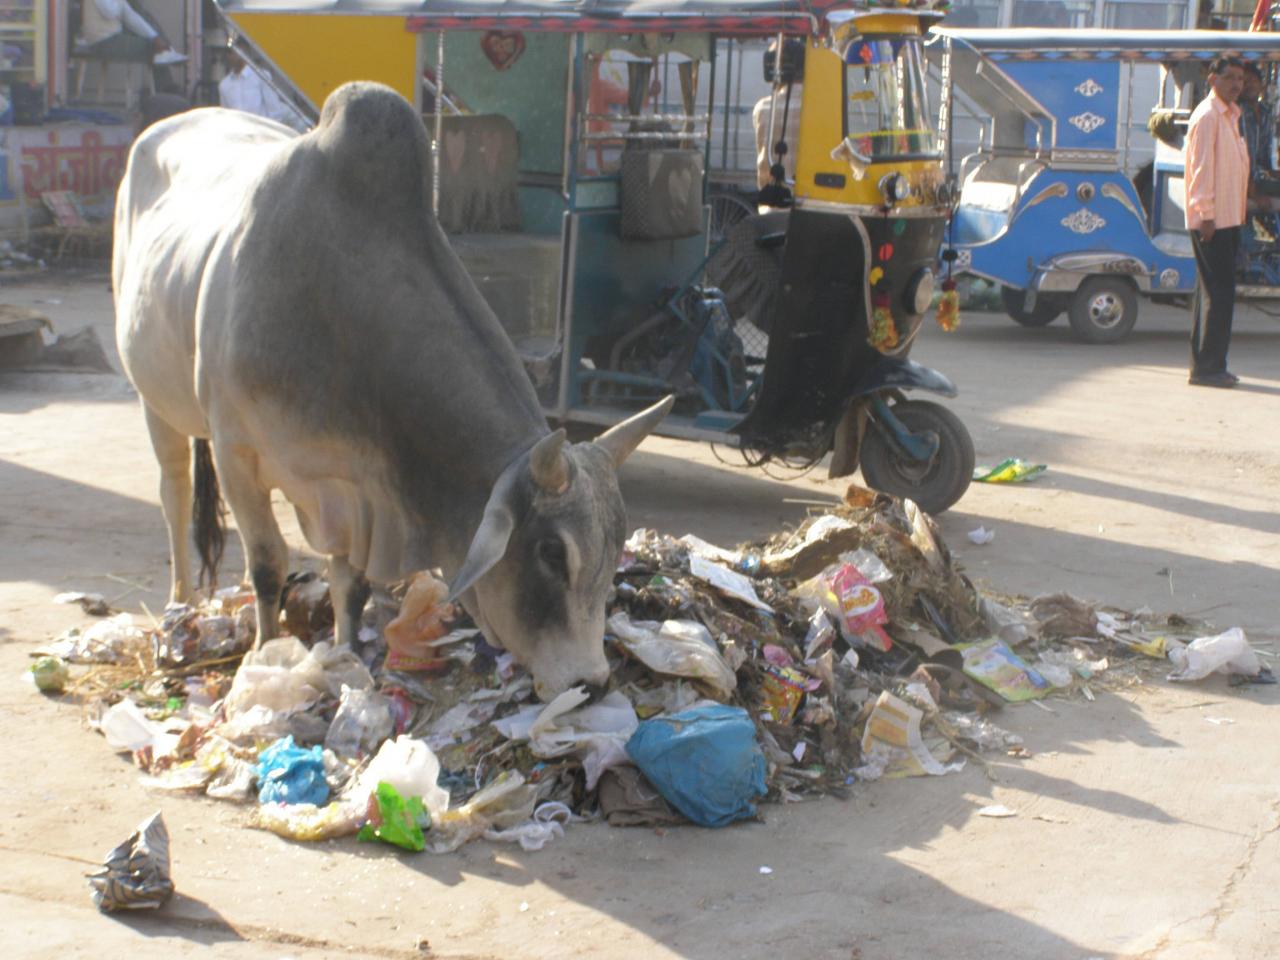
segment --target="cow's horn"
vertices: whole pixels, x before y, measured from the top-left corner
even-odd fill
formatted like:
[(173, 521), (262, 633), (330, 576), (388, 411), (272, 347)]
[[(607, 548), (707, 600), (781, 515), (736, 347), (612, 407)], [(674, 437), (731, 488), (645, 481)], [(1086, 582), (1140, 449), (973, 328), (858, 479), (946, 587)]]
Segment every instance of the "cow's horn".
[(564, 492), (569, 482), (569, 462), (563, 451), (567, 432), (562, 428), (545, 437), (534, 446), (530, 453), (530, 472), (535, 483), (545, 492), (555, 494)]
[(609, 452), (616, 466), (620, 466), (636, 448), (657, 426), (673, 407), (676, 397), (670, 395), (649, 408), (618, 424), (599, 436), (594, 442)]

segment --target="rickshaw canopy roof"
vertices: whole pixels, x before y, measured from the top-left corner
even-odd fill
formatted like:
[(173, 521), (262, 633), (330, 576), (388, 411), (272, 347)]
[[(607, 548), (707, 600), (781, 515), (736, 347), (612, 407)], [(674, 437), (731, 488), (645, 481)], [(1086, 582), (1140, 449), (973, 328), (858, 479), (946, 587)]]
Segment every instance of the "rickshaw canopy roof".
[(1033, 28), (991, 29), (970, 29), (935, 27), (933, 33), (963, 43), (993, 60), (1123, 60), (1154, 63), (1193, 60), (1209, 61), (1225, 54), (1247, 61), (1280, 61), (1280, 33), (1195, 30), (1041, 29)]
[(404, 16), (409, 31), (499, 29), (556, 32), (606, 32), (623, 33), (689, 31), (707, 31), (730, 36), (819, 33), (828, 12), (849, 11), (926, 15), (936, 0), (926, 0), (918, 7), (894, 6), (836, 0), (216, 0), (227, 13), (276, 13)]

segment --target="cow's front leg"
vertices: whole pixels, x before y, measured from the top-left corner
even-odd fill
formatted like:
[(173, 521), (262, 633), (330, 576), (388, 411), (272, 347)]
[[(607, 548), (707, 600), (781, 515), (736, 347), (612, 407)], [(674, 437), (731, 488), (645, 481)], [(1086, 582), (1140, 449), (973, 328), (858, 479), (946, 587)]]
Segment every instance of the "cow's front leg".
[(214, 442), (214, 455), (223, 494), (236, 522), (242, 542), (249, 575), (255, 592), (257, 623), (256, 649), (262, 642), (278, 635), (281, 593), (287, 571), (288, 551), (271, 508), (270, 490), (261, 482), (257, 455), (245, 446)]
[(330, 592), (335, 618), (336, 644), (351, 646), (357, 640), (363, 611), (371, 593), (371, 588), (363, 573), (351, 566), (346, 557), (332, 556), (328, 562)]
[(192, 491), (190, 445), (188, 437), (171, 426), (144, 404), (145, 420), (161, 472), (160, 494), (163, 512), (168, 528), (171, 564), (171, 582), (170, 603), (187, 603), (191, 595), (190, 565), (188, 545), (188, 535), (192, 514)]

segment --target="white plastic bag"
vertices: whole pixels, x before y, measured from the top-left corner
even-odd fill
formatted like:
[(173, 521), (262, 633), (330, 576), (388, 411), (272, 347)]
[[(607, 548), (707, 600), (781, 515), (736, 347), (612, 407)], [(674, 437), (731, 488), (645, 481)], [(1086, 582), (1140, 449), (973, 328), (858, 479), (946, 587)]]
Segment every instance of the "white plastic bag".
[(437, 784), (440, 771), (439, 759), (425, 742), (403, 734), (392, 740), (385, 741), (375, 757), (361, 775), (351, 796), (352, 802), (366, 801), (381, 781), (392, 785), (402, 797), (421, 797), (424, 806), (431, 815), (433, 822), (449, 808), (449, 792)]
[(315, 643), (302, 662), (294, 668), (310, 685), (322, 692), (326, 692), (335, 697), (340, 696), (344, 686), (362, 690), (372, 689), (374, 685), (372, 676), (357, 655), (347, 646), (336, 647), (325, 641)]
[(228, 717), (233, 718), (255, 706), (260, 706), (280, 715), (304, 708), (315, 702), (322, 693), (321, 689), (308, 682), (307, 677), (296, 668), (308, 658), (307, 648), (296, 637), (284, 637), (265, 642), (259, 649), (246, 654), (236, 674), (225, 702)]
[(1260, 672), (1261, 664), (1256, 654), (1249, 645), (1243, 630), (1237, 627), (1228, 630), (1216, 636), (1197, 638), (1184, 648), (1172, 647), (1167, 655), (1176, 669), (1167, 679), (1175, 681), (1201, 680), (1215, 672), (1253, 676)]
[(724, 699), (728, 699), (736, 688), (736, 676), (722, 657), (705, 627), (693, 621), (667, 621), (660, 625), (650, 621), (632, 621), (625, 613), (619, 612), (608, 619), (608, 630), (619, 639), (626, 649), (654, 671), (666, 675), (690, 677), (704, 681)]
[(100, 728), (112, 750), (135, 752), (149, 746), (154, 746), (162, 734), (161, 728), (146, 717), (134, 701), (125, 698), (108, 709), (101, 719)]
[(613, 691), (596, 704), (580, 707), (589, 697), (583, 687), (574, 687), (546, 705), (533, 705), (495, 722), (494, 726), (509, 739), (529, 741), (531, 751), (539, 758), (551, 758), (573, 753), (582, 757), (587, 789), (593, 789), (602, 773), (610, 767), (629, 762), (625, 745), (640, 724), (631, 702), (620, 691)]

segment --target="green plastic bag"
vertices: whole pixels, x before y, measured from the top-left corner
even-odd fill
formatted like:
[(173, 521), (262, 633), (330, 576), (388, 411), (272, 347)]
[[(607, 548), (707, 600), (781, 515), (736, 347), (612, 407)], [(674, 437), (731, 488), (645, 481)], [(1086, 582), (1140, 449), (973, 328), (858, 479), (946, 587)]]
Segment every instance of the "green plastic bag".
[(1041, 464), (1032, 464), (1020, 458), (1009, 458), (992, 467), (984, 466), (979, 466), (974, 469), (972, 478), (975, 482), (994, 483), (1017, 483), (1026, 481), (1034, 478), (1046, 470), (1048, 466)]
[(377, 839), (416, 852), (422, 852), (425, 847), (424, 830), (431, 827), (431, 818), (420, 797), (403, 798), (393, 785), (380, 781), (369, 801), (368, 820), (356, 836), (358, 840), (367, 842)]

